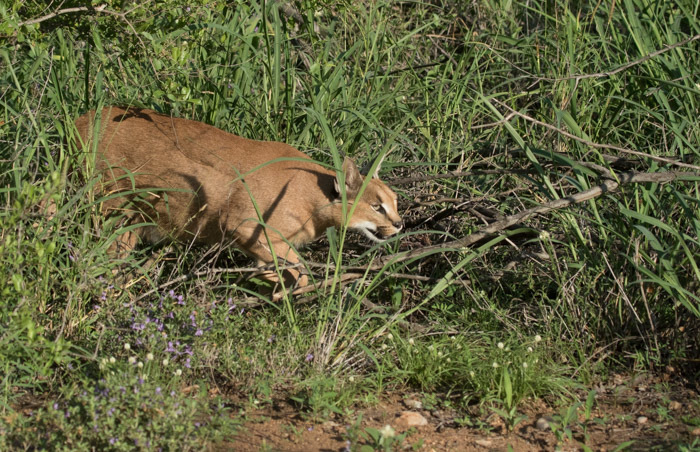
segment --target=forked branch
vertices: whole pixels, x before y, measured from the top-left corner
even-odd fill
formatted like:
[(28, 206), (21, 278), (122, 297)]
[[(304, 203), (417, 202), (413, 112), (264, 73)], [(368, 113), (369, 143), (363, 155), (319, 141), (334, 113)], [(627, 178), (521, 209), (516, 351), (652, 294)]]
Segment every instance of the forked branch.
[(692, 172), (665, 172), (643, 173), (630, 172), (619, 174), (617, 180), (609, 179), (605, 180), (600, 184), (591, 188), (566, 197), (554, 200), (514, 214), (492, 223), (465, 237), (445, 243), (419, 248), (403, 253), (398, 253), (385, 256), (371, 266), (370, 270), (378, 270), (388, 263), (402, 262), (413, 258), (439, 250), (446, 252), (460, 251), (473, 245), (500, 231), (502, 231), (535, 215), (547, 213), (551, 211), (561, 209), (593, 199), (607, 193), (614, 193), (623, 185), (635, 183), (665, 183), (678, 180), (700, 180), (700, 173)]

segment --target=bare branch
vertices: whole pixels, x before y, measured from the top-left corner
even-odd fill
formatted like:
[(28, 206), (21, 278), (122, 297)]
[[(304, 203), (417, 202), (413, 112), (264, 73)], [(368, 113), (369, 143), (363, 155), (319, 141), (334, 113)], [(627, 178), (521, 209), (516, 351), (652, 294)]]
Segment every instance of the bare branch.
[(107, 6), (107, 4), (103, 4), (95, 7), (86, 7), (86, 6), (61, 9), (41, 17), (25, 21), (18, 24), (19, 26), (30, 25), (40, 23), (53, 18), (60, 15), (78, 12), (88, 11), (95, 12), (103, 12)]
[(593, 199), (604, 194), (616, 192), (621, 185), (633, 183), (665, 183), (677, 180), (690, 180), (700, 178), (700, 173), (690, 172), (656, 172), (652, 173), (624, 173), (619, 175), (617, 180), (609, 179), (590, 189), (525, 210), (490, 224), (476, 232), (459, 239), (444, 243), (415, 249), (405, 253), (398, 253), (382, 257), (378, 262), (368, 268), (372, 270), (378, 270), (388, 263), (401, 262), (436, 251), (450, 252), (461, 251), (491, 236), (495, 233), (506, 229), (536, 214), (543, 214), (554, 210), (561, 209)]
[(571, 133), (550, 124), (545, 123), (525, 114), (518, 112), (502, 102), (495, 99), (494, 100), (500, 105), (507, 109), (515, 115), (535, 124), (555, 131), (560, 134), (591, 147), (598, 149), (611, 149), (622, 153), (629, 154), (653, 160), (675, 166), (687, 168), (700, 171), (700, 166), (685, 163), (664, 157), (656, 156), (641, 152), (613, 145), (596, 143), (577, 136)]

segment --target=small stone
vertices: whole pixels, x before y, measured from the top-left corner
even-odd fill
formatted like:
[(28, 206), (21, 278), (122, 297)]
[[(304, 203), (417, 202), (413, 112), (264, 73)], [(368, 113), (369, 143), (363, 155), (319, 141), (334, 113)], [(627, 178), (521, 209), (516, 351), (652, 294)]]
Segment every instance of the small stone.
[(482, 439), (478, 439), (474, 442), (478, 445), (482, 447), (488, 447), (492, 446), (493, 442), (490, 440)]
[(682, 403), (681, 403), (677, 401), (670, 401), (668, 405), (669, 410), (676, 411), (680, 410), (682, 407)]
[(637, 423), (641, 425), (645, 424), (648, 422), (648, 418), (645, 416), (639, 416), (637, 419)]
[(692, 435), (695, 436), (700, 436), (700, 427), (695, 427), (691, 432)]
[(553, 419), (552, 418), (548, 416), (543, 416), (545, 417), (541, 417), (537, 420), (535, 425), (538, 430), (545, 431), (550, 430), (550, 423)]
[(339, 427), (341, 425), (331, 420), (328, 420), (322, 424), (322, 429), (323, 427), (324, 431), (331, 431), (335, 428)]
[(413, 410), (421, 410), (423, 406), (421, 401), (420, 400), (410, 399), (404, 399), (403, 402), (406, 407)]
[(403, 411), (397, 420), (397, 422), (401, 424), (409, 427), (414, 426), (420, 426), (427, 425), (428, 423), (427, 419), (419, 413), (410, 411)]

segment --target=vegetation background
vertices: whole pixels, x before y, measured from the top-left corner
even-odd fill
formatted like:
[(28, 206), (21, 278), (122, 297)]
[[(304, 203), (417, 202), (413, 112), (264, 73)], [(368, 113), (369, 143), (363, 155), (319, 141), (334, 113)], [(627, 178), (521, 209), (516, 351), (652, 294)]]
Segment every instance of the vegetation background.
[[(237, 426), (227, 396), (233, 393), (262, 406), (281, 394), (316, 418), (344, 414), (394, 391), (419, 391), (437, 404), (466, 413), (475, 406), (490, 407), (515, 426), (521, 402), (529, 397), (566, 398), (615, 372), (655, 371), (671, 364), (688, 382), (697, 382), (700, 327), (700, 205), (700, 22), (698, 1), (601, 0), (536, 2), (500, 0), (226, 2), (206, 0), (9, 1), (0, 5), (0, 343), (0, 448), (130, 449), (135, 447), (194, 450), (225, 437)], [(306, 253), (316, 280), (333, 282), (308, 296), (252, 307), (256, 284), (245, 280), (248, 262), (232, 249), (194, 250), (187, 243), (154, 250), (160, 257), (152, 271), (137, 271), (150, 249), (117, 263), (104, 253), (120, 230), (100, 217), (92, 154), (76, 151), (73, 120), (88, 110), (115, 104), (143, 106), (201, 121), (249, 138), (287, 142), (330, 165), (342, 152), (361, 161), (387, 154), (381, 177), (396, 189), (407, 228), (400, 240), (372, 247), (337, 230)], [(113, 269), (135, 268), (128, 283), (113, 279)]]

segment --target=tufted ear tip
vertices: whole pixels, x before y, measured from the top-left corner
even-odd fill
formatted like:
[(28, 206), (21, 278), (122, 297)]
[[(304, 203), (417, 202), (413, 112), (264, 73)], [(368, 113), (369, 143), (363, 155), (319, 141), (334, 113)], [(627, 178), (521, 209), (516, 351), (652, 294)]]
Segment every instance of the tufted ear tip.
[[(354, 199), (361, 187), (363, 182), (363, 178), (354, 161), (350, 157), (345, 157), (342, 168), (343, 170), (345, 182), (345, 192), (348, 199)], [(340, 183), (337, 177), (334, 182), (334, 187), (337, 195), (340, 197), (341, 192), (340, 187)]]

